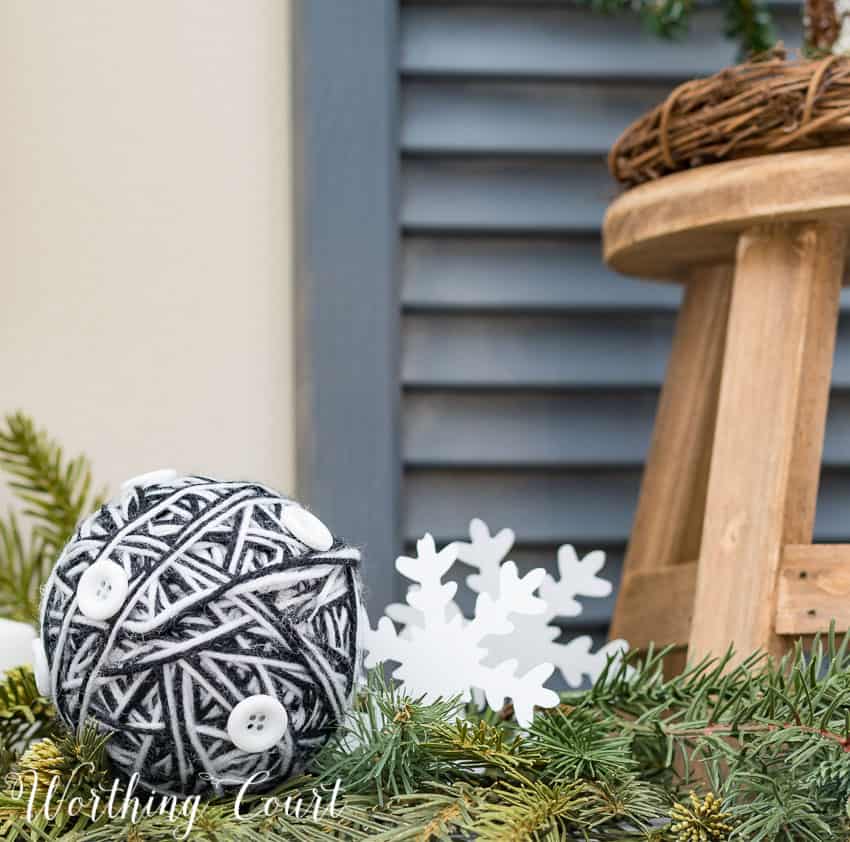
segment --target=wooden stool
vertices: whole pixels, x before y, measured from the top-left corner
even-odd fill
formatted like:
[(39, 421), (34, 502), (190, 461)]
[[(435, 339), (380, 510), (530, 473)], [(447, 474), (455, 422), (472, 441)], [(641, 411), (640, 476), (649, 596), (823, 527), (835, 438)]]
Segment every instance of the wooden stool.
[(629, 546), (611, 633), (639, 649), (649, 644), (688, 646), (691, 662), (707, 654), (722, 655), (733, 642), (739, 661), (759, 648), (779, 655), (794, 636), (828, 630), (832, 618), (841, 632), (850, 628), (850, 545), (811, 545), (850, 211), (850, 149), (837, 148), (783, 154), (719, 164), (675, 174), (630, 190), (611, 204), (604, 224), (605, 261), (624, 274), (686, 283)]

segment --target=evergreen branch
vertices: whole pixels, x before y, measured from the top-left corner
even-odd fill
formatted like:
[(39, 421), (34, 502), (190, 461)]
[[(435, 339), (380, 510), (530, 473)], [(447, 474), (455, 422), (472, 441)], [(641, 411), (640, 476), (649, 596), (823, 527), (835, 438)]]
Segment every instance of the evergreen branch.
[(0, 682), (0, 751), (5, 761), (5, 765), (0, 772), (7, 771), (12, 762), (34, 741), (49, 735), (55, 731), (55, 711), (51, 703), (39, 694), (31, 667), (20, 667), (5, 671)]
[(693, 0), (581, 0), (582, 5), (586, 5), (594, 11), (604, 14), (629, 13), (639, 14), (647, 30), (653, 34), (664, 39), (671, 40), (683, 37), (689, 30), (693, 8)]
[(541, 756), (545, 758), (542, 776), (552, 780), (574, 780), (585, 779), (614, 785), (632, 774), (637, 769), (637, 763), (632, 756), (633, 733), (610, 733), (607, 722), (600, 722), (587, 710), (577, 711), (559, 708), (551, 712), (542, 712), (535, 718), (528, 736), (529, 742), (540, 750)]
[(427, 749), (443, 760), (449, 762), (452, 775), (457, 776), (464, 770), (478, 779), (487, 776), (494, 779), (500, 777), (521, 777), (528, 771), (543, 766), (546, 760), (539, 748), (519, 734), (511, 732), (510, 727), (506, 722), (494, 723), (476, 717), (476, 712), (468, 712), (466, 719), (458, 719), (453, 723), (435, 723), (430, 729)]
[[(691, 29), (693, 12), (695, 5), (694, 0), (581, 0), (582, 4), (597, 12), (605, 14), (624, 13), (637, 13), (650, 33), (666, 40), (682, 39)], [(742, 57), (764, 53), (777, 45), (777, 41), (772, 13), (765, 0), (724, 0), (724, 13), (725, 19), (724, 34), (729, 38), (738, 42)]]
[(39, 617), (40, 588), (49, 575), (54, 559), (53, 554), (48, 551), (43, 539), (33, 532), (26, 542), (21, 533), (18, 517), (11, 510), (4, 520), (0, 515), (0, 616), (22, 622), (27, 622), (37, 626)]
[(724, 6), (725, 24), (725, 34), (728, 38), (736, 40), (739, 44), (742, 59), (767, 53), (778, 43), (772, 16), (769, 8), (764, 0), (725, 0)]
[(379, 805), (383, 805), (387, 798), (415, 791), (421, 783), (437, 781), (444, 777), (441, 762), (428, 748), (427, 742), (431, 729), (458, 715), (463, 706), (456, 699), (439, 700), (431, 705), (403, 694), (387, 681), (382, 670), (376, 669), (370, 672), (365, 692), (342, 726), (338, 737), (327, 746), (318, 759), (317, 766), (324, 781), (344, 780), (348, 791), (354, 793), (374, 791)]
[(103, 494), (93, 494), (91, 472), (88, 460), (82, 455), (70, 460), (66, 459), (60, 445), (49, 437), (45, 431), (36, 429), (34, 422), (27, 416), (19, 412), (6, 416), (6, 429), (0, 429), (0, 466), (11, 478), (7, 485), (24, 505), (24, 514), (35, 521), (35, 536), (41, 541), (48, 552), (57, 553), (72, 535), (78, 522), (102, 503)]

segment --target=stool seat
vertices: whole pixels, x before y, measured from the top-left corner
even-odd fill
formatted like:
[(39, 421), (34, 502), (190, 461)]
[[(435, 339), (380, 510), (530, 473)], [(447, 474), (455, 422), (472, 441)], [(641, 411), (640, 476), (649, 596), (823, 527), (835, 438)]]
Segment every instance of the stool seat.
[(842, 280), (845, 273), (850, 222), (850, 148), (831, 148), (774, 155), (706, 166), (668, 176), (626, 192), (609, 206), (603, 229), (605, 260), (615, 269), (632, 276), (685, 283), (685, 289), (632, 529), (611, 632), (639, 649), (652, 642), (686, 648), (692, 661), (707, 655), (722, 656), (732, 644), (742, 659), (759, 648), (780, 655), (794, 636), (827, 630), (832, 619), (840, 630), (850, 629), (850, 546), (814, 547), (812, 537)]
[(695, 264), (733, 262), (740, 232), (759, 223), (831, 221), (850, 226), (850, 148), (835, 147), (821, 150), (808, 150), (714, 164), (666, 176), (627, 191), (610, 205), (604, 221), (604, 259), (615, 270), (637, 277), (678, 282), (686, 281)]

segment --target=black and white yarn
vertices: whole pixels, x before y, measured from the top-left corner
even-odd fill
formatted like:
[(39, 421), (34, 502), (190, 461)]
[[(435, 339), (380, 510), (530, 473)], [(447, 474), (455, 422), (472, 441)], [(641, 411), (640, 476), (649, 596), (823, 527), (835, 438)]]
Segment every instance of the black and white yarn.
[[(361, 603), (358, 550), (335, 540), (327, 552), (314, 551), (281, 523), (286, 508), (298, 504), (261, 485), (190, 476), (130, 489), (83, 522), (57, 562), (43, 595), (41, 632), (53, 696), (61, 719), (73, 729), (90, 719), (112, 732), (107, 751), (116, 769), (127, 775), (138, 773), (144, 786), (162, 792), (186, 794), (234, 788), (258, 772), (268, 771), (270, 784), (301, 771), (335, 728), (350, 702), (360, 661)], [(235, 747), (227, 732), (228, 715), (239, 702), (257, 693), (277, 698), (288, 714), (287, 734), (272, 750), (250, 754)], [(128, 593), (118, 613), (104, 621), (89, 618), (78, 608), (77, 587), (82, 574), (95, 562), (105, 558), (121, 566), (129, 579)]]

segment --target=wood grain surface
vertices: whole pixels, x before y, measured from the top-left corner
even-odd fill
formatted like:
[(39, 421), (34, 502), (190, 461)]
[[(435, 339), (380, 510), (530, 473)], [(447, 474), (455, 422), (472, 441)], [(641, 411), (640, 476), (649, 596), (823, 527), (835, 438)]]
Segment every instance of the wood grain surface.
[(828, 396), (831, 351), (837, 324), (838, 295), (844, 256), (844, 231), (831, 223), (776, 224), (757, 226), (741, 235), (738, 249), (702, 540), (689, 651), (691, 661), (707, 654), (721, 655), (732, 642), (740, 654), (762, 649), (778, 653), (784, 645), (774, 630), (777, 580), (783, 544), (811, 542), (824, 421)]
[(760, 222), (831, 221), (850, 225), (850, 148), (833, 148), (780, 154), (700, 167), (681, 173), (677, 173), (627, 191), (609, 206), (604, 222), (604, 254), (607, 264), (623, 273), (652, 279), (686, 281), (694, 265), (704, 262), (733, 262), (740, 233)]

